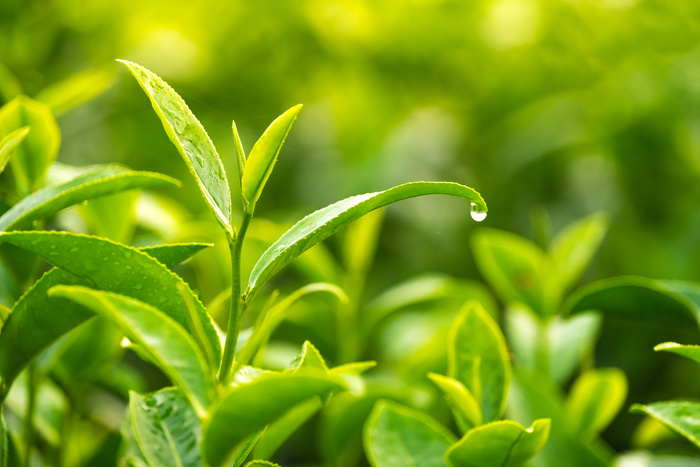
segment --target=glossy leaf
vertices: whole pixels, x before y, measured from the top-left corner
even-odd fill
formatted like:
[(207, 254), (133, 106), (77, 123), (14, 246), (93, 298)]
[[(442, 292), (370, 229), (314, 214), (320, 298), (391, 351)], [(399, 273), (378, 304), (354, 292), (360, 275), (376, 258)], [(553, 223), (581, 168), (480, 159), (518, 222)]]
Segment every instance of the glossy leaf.
[(415, 182), (397, 186), (385, 191), (354, 196), (340, 201), (317, 211), (300, 220), (263, 253), (251, 273), (246, 294), (248, 300), (252, 299), (263, 284), (299, 255), (365, 214), (379, 208), (404, 199), (431, 194), (441, 194), (462, 197), (486, 209), (486, 205), (480, 195), (470, 187), (448, 182)]
[(168, 84), (155, 74), (140, 65), (131, 62), (120, 60), (129, 69), (149, 98), (169, 138), (176, 147), (196, 181), (207, 203), (221, 226), (232, 236), (233, 230), (231, 223), (231, 195), (223, 165), (216, 150), (207, 133), (183, 100)]
[(477, 302), (472, 301), (466, 304), (455, 319), (451, 327), (448, 342), (448, 376), (459, 381), (467, 388), (480, 405), (484, 423), (499, 419), (503, 413), (511, 377), (511, 367), (508, 352), (503, 335), (495, 322)]
[(199, 445), (201, 434), (200, 424), (196, 414), (185, 397), (178, 390), (170, 388), (145, 396), (141, 396), (132, 391), (130, 395), (129, 405), (131, 421), (135, 436), (145, 458), (151, 467), (197, 467), (202, 465), (199, 449)]
[(30, 131), (30, 127), (24, 127), (9, 133), (0, 140), (0, 173), (4, 170), (6, 165), (9, 161), (11, 156), (16, 148), (24, 139)]
[(445, 456), (450, 467), (518, 467), (536, 455), (545, 444), (549, 435), (551, 423), (549, 419), (539, 419), (534, 421), (531, 427), (526, 429), (518, 423), (508, 420), (498, 421), (472, 429), (459, 441), (450, 447)]
[(234, 145), (236, 153), (238, 165), (238, 169), (239, 181), (242, 181), (242, 179), (246, 163), (246, 157), (238, 131), (234, 120), (232, 123), (232, 132), (234, 141)]
[[(187, 305), (178, 290), (178, 284), (185, 284), (181, 279), (152, 257), (136, 249), (100, 238), (63, 232), (18, 232), (0, 233), (0, 243), (6, 242), (37, 254), (53, 265), (67, 271), (84, 280), (86, 284), (108, 291), (132, 297), (156, 308), (172, 318), (185, 330), (189, 330), (189, 318)], [(201, 322), (217, 361), (220, 359), (220, 341), (211, 319), (207, 314), (203, 306), (187, 286)]]
[(320, 410), (323, 405), (319, 397), (313, 397), (295, 406), (267, 427), (258, 440), (253, 450), (253, 454), (255, 458), (264, 459), (269, 459), (295, 431)]
[(700, 448), (700, 403), (687, 401), (668, 401), (666, 402), (658, 402), (645, 405), (635, 404), (629, 409), (633, 412), (645, 413), (681, 435)]
[(595, 282), (580, 289), (568, 299), (564, 307), (564, 314), (570, 314), (593, 310), (597, 310), (608, 315), (637, 321), (662, 323), (685, 327), (697, 328), (700, 305), (700, 285), (677, 281), (663, 281), (633, 276), (631, 277), (619, 277)]
[(422, 467), (445, 466), (444, 454), (451, 444), (455, 442), (455, 436), (432, 418), (420, 412), (398, 404), (382, 401), (376, 404), (364, 427), (363, 440), (366, 454), (370, 464), (374, 467)]
[(340, 389), (344, 387), (332, 378), (321, 376), (315, 371), (311, 376), (302, 371), (294, 373), (266, 373), (246, 384), (241, 384), (230, 389), (211, 410), (203, 430), (202, 450), (207, 462), (213, 467), (225, 465), (236, 452), (236, 447), (249, 436), (280, 417), (295, 405), (313, 397), (335, 389)]
[(87, 308), (112, 320), (132, 342), (169, 376), (188, 397), (199, 415), (203, 416), (213, 399), (214, 392), (213, 370), (208, 366), (195, 341), (184, 329), (162, 312), (142, 302), (125, 296), (91, 289), (79, 286), (56, 286), (49, 291), (49, 297), (59, 297), (71, 300)]
[(570, 429), (576, 434), (581, 434), (590, 437), (604, 430), (612, 421), (624, 404), (627, 393), (627, 381), (625, 375), (621, 370), (612, 368), (589, 370), (577, 378), (570, 391), (566, 401), (565, 410)]
[(25, 225), (32, 221), (79, 203), (88, 199), (137, 188), (180, 185), (178, 181), (169, 177), (154, 172), (138, 172), (116, 165), (104, 165), (91, 168), (75, 178), (57, 185), (45, 187), (24, 198), (0, 217), (0, 231), (7, 230)]
[(479, 404), (469, 390), (460, 382), (452, 378), (429, 372), (428, 376), (440, 389), (446, 397), (456, 419), (456, 421), (462, 432), (466, 432), (470, 429), (482, 424), (483, 418)]
[(658, 345), (654, 347), (654, 351), (664, 351), (674, 353), (683, 356), (692, 360), (700, 364), (700, 346), (696, 345), (683, 345), (676, 343), (670, 342), (666, 342)]
[[(246, 161), (241, 181), (242, 196), (248, 213), (253, 213), (257, 202), (268, 179), (273, 169), (282, 145), (288, 134), (292, 125), (303, 105), (297, 105), (288, 110), (271, 123), (260, 138), (255, 144)], [(239, 167), (240, 165), (240, 154), (239, 157)]]
[(521, 303), (540, 317), (546, 317), (556, 313), (561, 293), (561, 287), (555, 273), (555, 265), (551, 258), (535, 244), (528, 240), (512, 233), (493, 229), (481, 228), (475, 232), (471, 238), (472, 251), (479, 270), (486, 281), (506, 304)]
[(563, 289), (576, 283), (598, 250), (608, 229), (608, 217), (602, 213), (598, 213), (577, 221), (563, 229), (553, 240), (550, 248), (550, 252), (559, 272), (559, 276)]
[(5, 136), (18, 129), (29, 126), (32, 130), (15, 149), (15, 153), (9, 162), (18, 194), (23, 197), (34, 191), (43, 184), (48, 168), (56, 158), (60, 143), (60, 131), (51, 110), (44, 104), (31, 99), (25, 96), (18, 96), (0, 109), (0, 136)]

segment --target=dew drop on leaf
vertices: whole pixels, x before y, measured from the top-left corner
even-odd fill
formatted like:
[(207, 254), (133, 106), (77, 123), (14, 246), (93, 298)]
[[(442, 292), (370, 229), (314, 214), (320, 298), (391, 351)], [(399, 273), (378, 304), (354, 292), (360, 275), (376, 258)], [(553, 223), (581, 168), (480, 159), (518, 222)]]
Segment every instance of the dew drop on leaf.
[(484, 220), (487, 216), (487, 212), (480, 206), (475, 203), (471, 203), (471, 209), (470, 213), (473, 220), (480, 222)]

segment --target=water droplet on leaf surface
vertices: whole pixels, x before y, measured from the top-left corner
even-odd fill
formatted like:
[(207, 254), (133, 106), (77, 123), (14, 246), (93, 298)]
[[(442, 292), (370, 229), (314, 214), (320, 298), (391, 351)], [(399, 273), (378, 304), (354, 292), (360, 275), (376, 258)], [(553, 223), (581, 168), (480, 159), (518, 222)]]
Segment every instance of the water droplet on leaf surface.
[(471, 212), (470, 212), (472, 219), (478, 222), (482, 221), (487, 217), (487, 213), (482, 207), (475, 203), (471, 203)]

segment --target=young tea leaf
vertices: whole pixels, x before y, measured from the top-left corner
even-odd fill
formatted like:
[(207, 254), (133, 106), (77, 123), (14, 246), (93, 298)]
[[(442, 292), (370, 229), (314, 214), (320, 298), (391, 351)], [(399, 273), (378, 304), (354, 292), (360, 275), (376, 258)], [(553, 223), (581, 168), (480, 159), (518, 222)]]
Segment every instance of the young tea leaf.
[(700, 346), (696, 345), (683, 345), (676, 343), (670, 342), (666, 342), (658, 345), (654, 347), (654, 351), (664, 351), (668, 352), (675, 353), (690, 359), (700, 364)]
[(536, 455), (545, 444), (549, 435), (551, 423), (549, 419), (538, 419), (527, 429), (515, 422), (508, 420), (498, 421), (472, 429), (459, 441), (450, 447), (444, 456), (451, 467), (518, 467)]
[(139, 346), (142, 351), (171, 378), (188, 397), (199, 416), (203, 417), (213, 399), (214, 391), (213, 371), (207, 364), (194, 339), (177, 323), (160, 311), (142, 302), (122, 295), (95, 290), (80, 286), (56, 286), (49, 291), (49, 296), (68, 299), (110, 319), (121, 329), (129, 340)]
[(0, 232), (24, 226), (33, 221), (89, 199), (132, 189), (161, 186), (179, 186), (179, 181), (160, 174), (149, 172), (138, 172), (116, 165), (104, 165), (91, 168), (73, 179), (57, 185), (47, 186), (24, 198), (0, 217)]
[(246, 157), (238, 131), (234, 120), (232, 123), (232, 131), (236, 153), (238, 165), (239, 182), (242, 182), (243, 173), (244, 173), (246, 162)]
[(247, 302), (252, 299), (263, 284), (299, 255), (365, 214), (379, 208), (398, 201), (414, 197), (432, 194), (441, 194), (462, 197), (486, 210), (486, 205), (480, 195), (471, 188), (456, 183), (446, 182), (414, 182), (397, 186), (385, 191), (354, 196), (340, 201), (317, 211), (300, 220), (264, 252), (252, 270), (246, 295)]
[(687, 401), (668, 401), (666, 402), (658, 402), (646, 405), (634, 404), (630, 409), (631, 412), (645, 413), (681, 435), (700, 448), (700, 403)]
[(591, 437), (605, 429), (619, 411), (624, 403), (627, 393), (627, 381), (624, 373), (617, 368), (589, 370), (581, 375), (575, 382), (566, 401), (565, 410), (571, 432), (578, 434), (583, 434)]
[[(246, 205), (247, 213), (253, 214), (255, 206), (273, 169), (282, 145), (290, 130), (292, 125), (303, 105), (297, 105), (288, 110), (272, 122), (254, 146), (245, 162), (241, 180), (241, 186), (243, 199)], [(236, 140), (239, 165), (241, 167), (241, 151), (238, 147), (240, 140)], [(238, 136), (234, 126), (234, 137)]]
[(198, 243), (181, 243), (179, 244), (169, 244), (138, 248), (138, 250), (145, 253), (164, 265), (169, 269), (185, 261), (204, 249), (213, 246), (212, 244)]
[(15, 149), (24, 139), (30, 131), (29, 127), (24, 127), (11, 132), (0, 140), (0, 174), (3, 171)]
[(120, 60), (129, 69), (149, 98), (156, 113), (160, 119), (169, 138), (178, 150), (198, 185), (207, 203), (219, 223), (229, 235), (233, 236), (233, 228), (231, 224), (231, 195), (223, 165), (217, 152), (207, 133), (183, 100), (169, 85), (154, 73), (139, 65), (128, 61)]
[(445, 395), (451, 407), (457, 423), (461, 431), (465, 432), (472, 428), (481, 425), (483, 421), (481, 410), (479, 404), (469, 390), (460, 382), (452, 378), (429, 372), (428, 376), (440, 389)]
[(444, 458), (445, 452), (455, 440), (455, 436), (432, 418), (420, 412), (398, 404), (384, 401), (380, 401), (375, 406), (364, 427), (363, 440), (366, 453), (370, 464), (374, 467), (441, 467), (446, 465)]

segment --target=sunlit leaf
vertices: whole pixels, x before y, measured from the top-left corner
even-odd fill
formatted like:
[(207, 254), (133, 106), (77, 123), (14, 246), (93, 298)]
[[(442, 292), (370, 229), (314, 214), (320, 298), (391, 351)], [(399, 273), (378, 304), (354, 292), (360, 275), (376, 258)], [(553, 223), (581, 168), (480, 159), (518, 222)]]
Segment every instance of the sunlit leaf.
[(0, 174), (4, 169), (9, 160), (15, 149), (24, 139), (30, 131), (30, 127), (24, 127), (11, 132), (1, 139), (0, 140)]
[(683, 345), (676, 343), (670, 342), (666, 342), (658, 345), (654, 347), (654, 351), (664, 351), (674, 353), (680, 355), (690, 359), (700, 364), (700, 346), (696, 345)]
[(658, 402), (645, 405), (635, 404), (629, 409), (633, 412), (645, 413), (681, 435), (700, 448), (700, 403), (687, 401), (668, 401), (666, 402)]
[(537, 454), (547, 441), (551, 423), (549, 419), (538, 419), (527, 429), (515, 422), (508, 420), (498, 421), (477, 427), (471, 430), (459, 441), (450, 447), (445, 456), (450, 467), (515, 467), (520, 466)]
[(275, 242), (260, 258), (251, 273), (246, 294), (249, 301), (255, 295), (263, 284), (299, 255), (347, 225), (371, 211), (395, 202), (409, 198), (432, 194), (441, 194), (462, 197), (486, 209), (486, 205), (480, 195), (471, 188), (451, 182), (415, 182), (397, 186), (385, 191), (354, 196), (343, 200), (312, 213), (298, 222)]
[(591, 437), (605, 429), (621, 409), (627, 395), (627, 381), (624, 373), (618, 369), (609, 368), (589, 370), (577, 378), (572, 387), (567, 398), (565, 408), (569, 426), (573, 433), (585, 435)]
[(89, 70), (81, 73), (73, 74), (64, 80), (51, 85), (45, 88), (35, 96), (37, 100), (44, 103), (49, 106), (55, 115), (61, 115), (74, 108), (102, 94), (109, 86), (114, 75), (111, 70)]
[(448, 401), (451, 407), (457, 423), (461, 431), (465, 432), (474, 427), (481, 425), (483, 421), (481, 410), (479, 404), (469, 390), (460, 382), (453, 378), (429, 372), (428, 376), (440, 389), (444, 394)]
[(455, 443), (455, 437), (444, 427), (427, 415), (399, 404), (382, 401), (377, 403), (365, 424), (363, 440), (368, 460), (373, 467), (394, 467), (421, 466), (428, 467), (445, 466), (444, 454), (451, 444)]
[(239, 181), (242, 181), (242, 179), (246, 163), (246, 157), (238, 131), (234, 120), (232, 123), (232, 131), (236, 153), (238, 165), (238, 169)]
[(140, 351), (144, 353), (169, 376), (188, 397), (199, 415), (203, 416), (213, 399), (214, 384), (213, 377), (213, 370), (209, 368), (192, 337), (187, 334), (184, 329), (162, 312), (144, 303), (128, 297), (108, 292), (99, 291), (79, 286), (56, 286), (49, 291), (50, 297), (58, 297), (71, 300), (87, 308), (112, 320), (133, 343), (139, 345)]
[(131, 62), (120, 60), (120, 62), (127, 66), (149, 98), (169, 138), (178, 150), (198, 185), (207, 203), (221, 226), (232, 236), (233, 230), (231, 223), (231, 195), (223, 165), (215, 148), (204, 129), (183, 100), (168, 84), (155, 74), (140, 65)]
[[(272, 122), (254, 146), (245, 162), (241, 183), (242, 195), (249, 213), (253, 213), (256, 204), (273, 169), (282, 145), (290, 130), (292, 125), (303, 105), (297, 105), (288, 110)], [(241, 158), (239, 153), (239, 167)]]
[(91, 168), (75, 178), (60, 184), (45, 187), (24, 198), (0, 217), (0, 231), (22, 226), (72, 205), (79, 203), (88, 199), (115, 193), (136, 188), (163, 186), (176, 186), (180, 183), (176, 180), (157, 173), (132, 171), (119, 165), (104, 165)]

